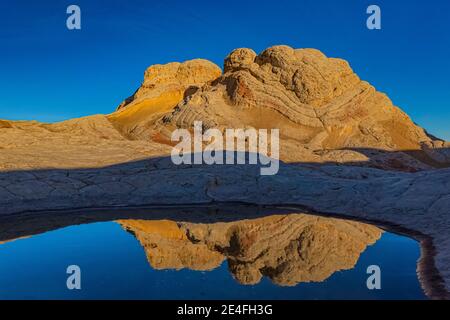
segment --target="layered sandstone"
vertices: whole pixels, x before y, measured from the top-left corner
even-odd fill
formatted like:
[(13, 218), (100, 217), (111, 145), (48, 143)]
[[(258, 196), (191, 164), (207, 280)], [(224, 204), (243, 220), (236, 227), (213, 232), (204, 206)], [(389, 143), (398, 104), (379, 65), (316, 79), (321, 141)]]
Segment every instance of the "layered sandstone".
[[(410, 118), (398, 108), (394, 106), (388, 97), (357, 76), (345, 60), (327, 57), (316, 49), (294, 49), (287, 46), (274, 46), (257, 55), (252, 49), (236, 49), (225, 59), (224, 74), (211, 84), (194, 93), (161, 119), (156, 130), (168, 138), (174, 128), (191, 128), (194, 121), (203, 121), (206, 128), (279, 128), (281, 137), (281, 160), (298, 162), (369, 162), (380, 167), (394, 167), (388, 163), (394, 158), (400, 158), (405, 170), (427, 168), (427, 164), (446, 163), (448, 159), (433, 157), (422, 150), (424, 145), (435, 146), (434, 141), (423, 129), (414, 124)], [(393, 151), (407, 151), (392, 156), (388, 153)], [(375, 157), (378, 161), (370, 161)]]
[(180, 63), (175, 62), (163, 65), (154, 65), (150, 67), (145, 71), (143, 83), (133, 95), (121, 103), (115, 113), (109, 115), (108, 119), (126, 136), (131, 139), (145, 139), (149, 137), (145, 134), (149, 129), (160, 116), (166, 112), (168, 112), (186, 97), (193, 93), (206, 83), (216, 79), (221, 73), (221, 69), (213, 63), (206, 60), (197, 59)]
[[(450, 244), (449, 239), (450, 169), (427, 170), (449, 165), (449, 144), (429, 135), (374, 87), (358, 78), (345, 61), (327, 57), (316, 50), (276, 46), (257, 54), (249, 49), (234, 50), (225, 61), (223, 75), (217, 67), (207, 62), (186, 63), (186, 69), (179, 64), (150, 68), (143, 86), (114, 113), (107, 116), (99, 115), (52, 124), (22, 121), (0, 121), (0, 214), (15, 214), (23, 212), (61, 209), (162, 204), (208, 204), (220, 202), (240, 202), (277, 205), (294, 204), (308, 207), (321, 213), (349, 215), (355, 218), (380, 221), (418, 232), (432, 239), (436, 265), (443, 280), (437, 287), (450, 288)], [(203, 121), (205, 128), (276, 128), (280, 130), (280, 158), (284, 160), (277, 175), (261, 177), (256, 166), (175, 166), (170, 160), (170, 135), (174, 128), (191, 128), (194, 121)], [(367, 166), (404, 172), (395, 172), (358, 166)], [(183, 257), (179, 265), (187, 265)]]
[(449, 143), (430, 136), (390, 101), (388, 97), (357, 76), (345, 60), (327, 57), (316, 49), (295, 49), (285, 46), (274, 46), (258, 54), (250, 49), (235, 49), (224, 61), (224, 71), (209, 61), (198, 59), (185, 62), (151, 66), (146, 71), (142, 85), (133, 95), (120, 104), (117, 111), (107, 116), (99, 115), (50, 124), (22, 121), (0, 121), (0, 169), (95, 167), (146, 158), (171, 155), (171, 133), (178, 128), (192, 128), (194, 121), (202, 121), (205, 128), (256, 128), (280, 130), (280, 159), (286, 162), (346, 164), (404, 171), (417, 171), (450, 165)]
[(176, 222), (167, 220), (163, 221), (127, 220), (119, 220), (119, 222), (125, 230), (131, 232), (139, 241), (146, 253), (148, 261), (153, 268), (158, 270), (165, 269), (174, 269), (179, 270), (185, 268), (193, 270), (202, 271), (212, 270), (217, 267), (223, 262), (224, 258), (220, 253), (210, 249), (205, 243), (195, 243), (189, 240), (188, 235), (180, 228)]
[(275, 284), (283, 286), (292, 286), (302, 282), (320, 282), (325, 280), (337, 271), (350, 269), (354, 267), (361, 253), (381, 236), (381, 230), (373, 226), (360, 223), (300, 214), (273, 216), (256, 219), (225, 223), (202, 224), (167, 221), (123, 220), (119, 221), (125, 230), (132, 232), (144, 248), (151, 266), (156, 269), (177, 269), (186, 268), (194, 270), (209, 270), (218, 267), (226, 258), (230, 271), (240, 284), (255, 284), (260, 282), (263, 276), (270, 278)]
[(40, 123), (35, 121), (9, 121), (7, 127), (0, 125), (0, 171), (5, 170), (9, 171), (54, 168), (86, 168), (99, 167), (132, 161), (161, 155), (170, 152), (170, 146), (135, 140), (131, 141), (122, 136), (104, 115), (97, 115), (51, 124)]

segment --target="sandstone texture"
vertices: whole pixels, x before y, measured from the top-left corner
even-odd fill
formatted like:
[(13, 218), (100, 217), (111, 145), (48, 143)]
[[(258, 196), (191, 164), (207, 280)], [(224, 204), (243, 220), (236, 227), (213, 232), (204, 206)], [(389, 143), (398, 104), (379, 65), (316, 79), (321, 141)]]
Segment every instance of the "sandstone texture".
[(197, 59), (181, 63), (176, 62), (163, 65), (155, 65), (150, 67), (145, 71), (144, 80), (141, 86), (135, 93), (120, 104), (116, 113), (109, 115), (108, 119), (113, 123), (120, 132), (130, 139), (149, 139), (148, 131), (161, 116), (163, 114), (171, 110), (186, 97), (195, 92), (206, 83), (215, 79), (222, 73), (220, 68), (207, 60)]
[[(354, 73), (346, 61), (327, 57), (315, 49), (295, 49), (285, 46), (274, 46), (258, 54), (250, 49), (235, 49), (225, 60), (223, 70), (208, 61), (200, 60), (153, 66), (146, 71), (142, 86), (110, 115), (98, 115), (51, 124), (28, 121), (0, 121), (0, 215), (61, 209), (151, 205), (210, 204), (221, 202), (240, 202), (259, 205), (300, 206), (319, 213), (344, 215), (360, 220), (377, 221), (404, 228), (432, 239), (435, 264), (446, 291), (450, 291), (450, 147), (449, 143), (429, 135), (381, 93)], [(169, 156), (172, 149), (171, 132), (177, 128), (191, 129), (194, 121), (202, 121), (205, 128), (255, 128), (280, 130), (280, 170), (276, 176), (260, 176), (259, 167), (254, 165), (192, 165), (174, 166)], [(172, 267), (210, 268), (231, 255), (217, 252), (216, 258), (206, 261), (192, 261), (187, 254), (170, 261), (161, 259), (167, 252), (152, 253), (150, 262), (160, 268)], [(203, 238), (204, 248), (192, 248), (181, 235), (177, 240), (184, 243), (186, 252), (199, 249), (199, 254), (209, 254), (208, 240)], [(243, 272), (243, 279), (258, 279)], [(166, 235), (160, 234), (160, 241), (168, 241)], [(150, 240), (142, 233), (142, 242)]]
[(323, 282), (335, 272), (353, 268), (362, 252), (370, 245), (380, 238), (382, 231), (376, 227), (361, 223), (299, 214), (284, 215), (272, 216), (251, 220), (243, 220), (235, 222), (204, 224), (168, 221), (124, 220), (118, 221), (124, 229), (133, 233), (144, 248), (151, 266), (156, 269), (175, 269), (210, 270), (220, 266), (225, 259), (233, 276), (239, 283), (247, 285), (259, 283), (263, 276), (270, 278), (273, 283), (282, 286), (292, 286), (302, 282)]
[(150, 157), (169, 155), (173, 144), (170, 140), (172, 131), (177, 128), (192, 128), (193, 121), (202, 121), (205, 128), (235, 128), (280, 129), (280, 159), (286, 162), (346, 164), (393, 170), (416, 171), (444, 167), (450, 165), (449, 143), (430, 136), (390, 101), (388, 97), (357, 76), (345, 60), (327, 57), (316, 49), (295, 49), (285, 46), (274, 46), (257, 55), (252, 49), (236, 49), (224, 60), (224, 72), (210, 61), (198, 59), (185, 62), (151, 66), (146, 70), (141, 87), (130, 97), (121, 103), (116, 112), (108, 115), (98, 115), (51, 124), (32, 122), (0, 121), (0, 169), (58, 168), (95, 167)]
[(409, 172), (449, 166), (450, 162), (449, 143), (430, 136), (390, 101), (388, 97), (357, 76), (346, 61), (327, 57), (316, 49), (295, 49), (285, 46), (276, 46), (267, 49), (258, 55), (250, 49), (236, 49), (224, 60), (224, 71), (209, 61), (198, 59), (185, 62), (151, 66), (146, 70), (141, 87), (130, 97), (121, 103), (117, 111), (109, 115), (98, 115), (51, 124), (5, 121), (0, 121), (0, 170), (40, 168), (67, 168), (96, 167), (150, 157), (169, 155), (173, 143), (170, 139), (173, 130), (179, 128), (192, 128), (194, 121), (202, 121), (205, 128), (233, 128), (280, 129), (280, 159), (286, 162), (346, 164)]
[[(174, 128), (191, 128), (194, 121), (203, 121), (205, 128), (279, 128), (281, 137), (281, 159), (290, 162), (371, 162), (376, 167), (412, 170), (425, 168), (429, 165), (448, 164), (447, 157), (430, 156), (431, 152), (423, 152), (424, 145), (433, 150), (443, 148), (443, 141), (435, 144), (433, 139), (421, 128), (414, 124), (410, 118), (398, 108), (394, 106), (388, 97), (357, 76), (345, 60), (327, 57), (316, 49), (294, 49), (287, 46), (274, 46), (257, 55), (252, 49), (236, 49), (225, 59), (224, 74), (212, 83), (206, 85), (179, 104), (171, 113), (164, 116), (154, 130), (168, 139)], [(385, 156), (388, 151), (397, 151), (396, 157)], [(402, 164), (391, 162), (400, 157)], [(372, 155), (358, 149), (371, 150)], [(369, 161), (374, 157), (378, 161)]]
[(62, 170), (46, 170), (30, 172), (0, 172), (0, 205), (3, 214), (60, 209), (108, 207), (121, 207), (156, 204), (176, 205), (189, 204), (212, 204), (220, 202), (240, 202), (252, 204), (281, 206), (298, 205), (323, 214), (337, 214), (365, 221), (377, 221), (401, 227), (421, 234), (430, 238), (435, 251), (434, 262), (446, 290), (450, 290), (450, 221), (449, 217), (450, 199), (450, 169), (430, 170), (413, 173), (393, 172), (377, 169), (346, 166), (326, 166), (282, 164), (278, 174), (273, 176), (260, 176), (256, 165), (219, 166), (174, 166), (168, 158), (162, 158), (97, 169)]
[(142, 141), (125, 139), (104, 115), (96, 115), (52, 124), (33, 122), (19, 121), (9, 122), (9, 128), (0, 128), (0, 170), (4, 171), (19, 170), (35, 170), (49, 168), (89, 168), (115, 164), (151, 157), (170, 152), (170, 147), (166, 145), (149, 143)]

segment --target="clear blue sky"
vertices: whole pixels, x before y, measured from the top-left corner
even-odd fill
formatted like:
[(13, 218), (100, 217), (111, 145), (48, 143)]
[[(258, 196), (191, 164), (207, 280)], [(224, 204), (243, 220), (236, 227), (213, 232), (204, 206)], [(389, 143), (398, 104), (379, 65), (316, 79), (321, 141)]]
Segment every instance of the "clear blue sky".
[[(360, 76), (384, 92), (419, 124), (435, 135), (450, 140), (450, 1), (442, 0), (413, 1), (409, 0), (344, 0), (270, 0), (185, 1), (175, 0), (70, 0), (37, 1), (27, 0), (1, 0), (0, 5), (0, 119), (32, 119), (49, 122), (98, 113), (109, 113), (139, 86), (145, 70), (149, 65), (198, 58), (207, 58), (222, 66), (223, 59), (233, 48), (250, 47), (258, 52), (272, 45), (285, 44), (295, 47), (311, 47), (319, 49), (329, 56), (345, 58)], [(71, 4), (80, 5), (82, 12), (82, 31), (69, 31), (66, 27), (66, 7)], [(380, 5), (382, 12), (382, 31), (371, 31), (366, 28), (366, 7), (371, 4)]]

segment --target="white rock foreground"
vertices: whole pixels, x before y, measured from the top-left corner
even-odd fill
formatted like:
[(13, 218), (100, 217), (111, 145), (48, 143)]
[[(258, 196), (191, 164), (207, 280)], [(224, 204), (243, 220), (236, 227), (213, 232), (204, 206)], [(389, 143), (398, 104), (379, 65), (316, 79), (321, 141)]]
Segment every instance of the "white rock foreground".
[[(205, 165), (176, 166), (171, 163), (170, 158), (157, 158), (96, 169), (70, 169), (0, 172), (0, 214), (4, 215), (33, 211), (44, 211), (68, 209), (150, 205), (204, 204), (222, 202), (242, 202), (251, 204), (284, 206), (299, 205), (322, 214), (342, 215), (359, 220), (376, 222), (407, 230), (423, 239), (432, 239), (431, 243), (422, 242), (422, 254), (434, 254), (434, 263), (443, 283), (432, 284), (443, 289), (446, 296), (450, 289), (450, 169), (431, 170), (414, 173), (391, 172), (376, 169), (345, 166), (329, 166), (281, 164), (278, 174), (273, 176), (259, 176), (259, 167), (252, 165), (209, 166)], [(430, 276), (419, 264), (419, 276), (424, 277)], [(422, 283), (433, 281), (422, 279)]]
[[(152, 66), (146, 70), (142, 85), (111, 114), (92, 116), (51, 124), (37, 122), (0, 120), (0, 217), (13, 220), (34, 211), (44, 212), (87, 208), (168, 205), (220, 204), (237, 202), (282, 207), (296, 207), (299, 211), (327, 215), (337, 215), (381, 225), (391, 230), (405, 233), (421, 241), (423, 254), (418, 268), (422, 284), (430, 297), (450, 297), (450, 169), (436, 169), (450, 166), (450, 143), (431, 136), (416, 124), (384, 94), (357, 76), (346, 61), (327, 57), (316, 49), (295, 49), (285, 46), (274, 46), (258, 54), (250, 49), (235, 49), (225, 60), (223, 71), (211, 62), (200, 60)], [(189, 166), (175, 167), (167, 157), (172, 149), (171, 133), (176, 129), (190, 129), (195, 121), (202, 121), (206, 128), (260, 128), (280, 130), (280, 158), (284, 163), (276, 176), (260, 176), (259, 166)], [(6, 231), (10, 225), (0, 224)], [(342, 164), (331, 166), (324, 163)]]

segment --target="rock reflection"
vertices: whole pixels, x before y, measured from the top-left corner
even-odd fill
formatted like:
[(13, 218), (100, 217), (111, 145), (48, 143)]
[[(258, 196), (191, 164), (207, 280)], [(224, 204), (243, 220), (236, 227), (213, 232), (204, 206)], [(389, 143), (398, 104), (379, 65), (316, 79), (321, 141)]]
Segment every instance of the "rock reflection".
[(151, 267), (158, 269), (181, 269), (185, 268), (202, 271), (212, 270), (227, 260), (230, 272), (240, 284), (258, 284), (263, 277), (267, 277), (274, 283), (281, 286), (293, 286), (302, 282), (322, 282), (338, 271), (352, 269), (356, 264), (360, 255), (369, 245), (373, 244), (380, 238), (382, 230), (374, 226), (351, 221), (300, 214), (288, 214), (271, 216), (250, 220), (242, 220), (234, 222), (221, 222), (208, 224), (162, 220), (157, 221), (139, 220), (116, 220), (125, 230), (132, 233), (144, 248)]

